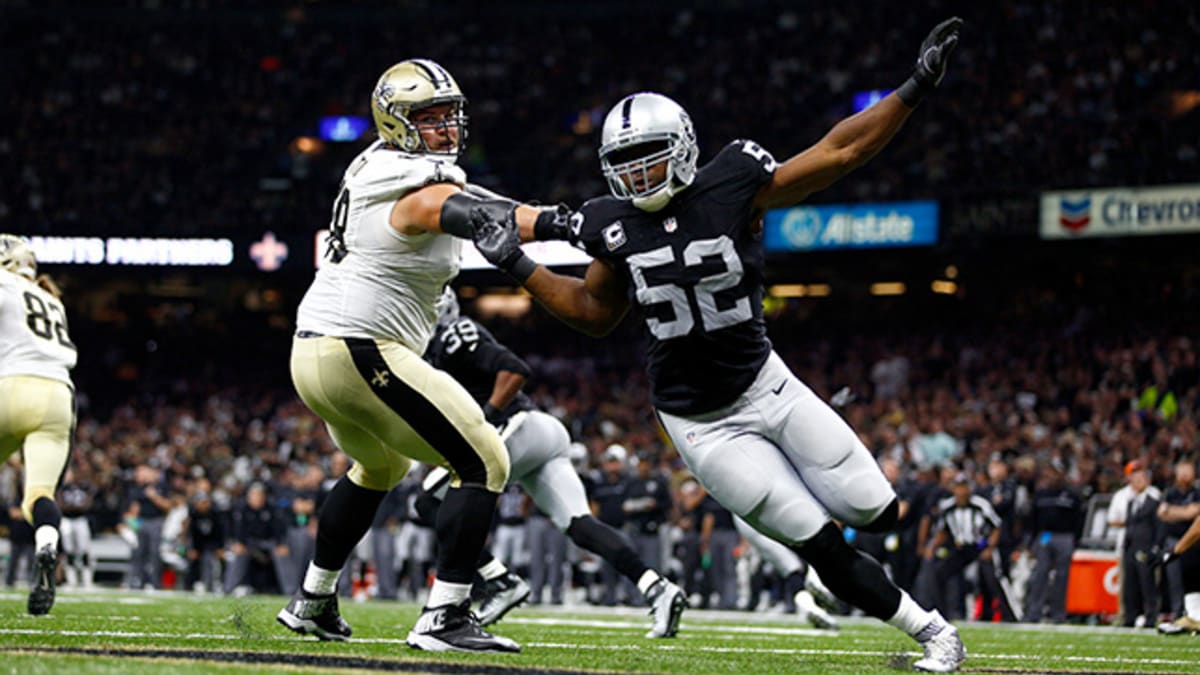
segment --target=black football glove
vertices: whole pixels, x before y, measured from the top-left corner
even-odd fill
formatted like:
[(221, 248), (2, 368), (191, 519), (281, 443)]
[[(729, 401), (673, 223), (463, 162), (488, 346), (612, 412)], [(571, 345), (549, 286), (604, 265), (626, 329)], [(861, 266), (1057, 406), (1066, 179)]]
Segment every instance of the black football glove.
[(504, 415), (504, 411), (498, 408), (489, 402), (484, 402), (483, 411), (486, 421), (493, 426), (499, 427), (507, 421), (507, 417)]
[(519, 234), (511, 213), (507, 214), (503, 221), (496, 221), (484, 208), (476, 208), (471, 210), (471, 221), (474, 228), (474, 243), (483, 257), (498, 268), (507, 273), (520, 283), (524, 283), (536, 268), (536, 263), (521, 250)]
[(914, 71), (908, 80), (897, 89), (897, 94), (907, 106), (915, 107), (921, 99), (939, 85), (945, 74), (950, 55), (956, 47), (963, 22), (961, 18), (954, 17), (937, 25), (922, 43)]
[(1151, 565), (1154, 567), (1163, 567), (1178, 559), (1179, 555), (1174, 552), (1174, 550), (1167, 550), (1163, 551), (1158, 551), (1154, 552), (1154, 556), (1151, 561)]
[(539, 214), (534, 226), (534, 239), (538, 241), (555, 240), (563, 240), (575, 244), (578, 238), (572, 229), (570, 223), (576, 212), (572, 210), (565, 204), (559, 203), (553, 209), (545, 208)]

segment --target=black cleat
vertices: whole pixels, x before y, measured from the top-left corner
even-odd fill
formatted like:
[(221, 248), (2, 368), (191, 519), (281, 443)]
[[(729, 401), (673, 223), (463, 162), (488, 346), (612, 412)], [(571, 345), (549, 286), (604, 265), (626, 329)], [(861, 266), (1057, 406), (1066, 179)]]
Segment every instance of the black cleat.
[(56, 592), (55, 590), (57, 566), (56, 546), (46, 545), (37, 552), (34, 566), (36, 577), (29, 596), (27, 608), (30, 615), (46, 615), (54, 605)]
[(469, 599), (457, 604), (444, 605), (436, 608), (424, 608), (416, 624), (407, 636), (406, 642), (412, 648), (429, 651), (495, 652), (520, 653), (520, 646), (511, 639), (492, 635), (481, 628), (477, 617), (469, 611)]
[(478, 618), (481, 626), (487, 626), (500, 620), (511, 610), (528, 600), (531, 590), (527, 582), (522, 578), (511, 571), (501, 576), (486, 582), (479, 604)]
[(336, 594), (322, 595), (313, 594), (300, 590), (276, 616), (278, 622), (296, 633), (314, 635), (324, 641), (343, 641), (351, 636), (351, 627), (340, 616)]

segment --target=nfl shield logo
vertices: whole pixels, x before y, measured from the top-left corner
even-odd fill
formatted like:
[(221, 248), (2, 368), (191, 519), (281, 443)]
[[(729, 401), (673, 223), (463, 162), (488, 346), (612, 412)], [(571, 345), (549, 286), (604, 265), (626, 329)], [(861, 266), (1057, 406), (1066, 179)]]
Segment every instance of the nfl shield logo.
[(697, 435), (694, 431), (690, 431), (686, 433), (686, 439), (689, 444), (694, 444), (696, 441)]
[(662, 224), (664, 229), (668, 233), (672, 233), (676, 231), (677, 227), (677, 222), (676, 218), (672, 216), (664, 220)]

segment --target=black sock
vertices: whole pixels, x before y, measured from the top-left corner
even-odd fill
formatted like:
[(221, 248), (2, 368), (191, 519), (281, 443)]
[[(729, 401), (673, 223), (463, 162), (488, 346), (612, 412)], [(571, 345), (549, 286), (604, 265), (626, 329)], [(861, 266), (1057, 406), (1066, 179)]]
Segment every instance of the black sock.
[(437, 515), (436, 530), (438, 546), (437, 579), (452, 583), (470, 584), (475, 576), (477, 562), (486, 542), (497, 500), (499, 495), (479, 485), (465, 485), (449, 489)]
[(796, 593), (805, 588), (805, 574), (799, 571), (790, 574), (784, 579), (783, 588), (785, 595), (785, 602), (790, 604)]
[(33, 522), (32, 524), (35, 531), (42, 526), (50, 526), (58, 531), (61, 521), (61, 512), (54, 500), (48, 497), (40, 497), (34, 503), (32, 507)]
[(832, 523), (828, 523), (816, 536), (793, 549), (815, 569), (830, 590), (839, 598), (859, 608), (868, 614), (885, 621), (894, 616), (899, 607), (901, 596), (899, 589), (888, 579), (882, 566), (873, 558), (851, 547), (845, 540), (840, 529)]
[(314, 559), (315, 566), (327, 570), (341, 570), (353, 549), (370, 528), (376, 511), (387, 493), (383, 491), (372, 490), (356, 485), (346, 476), (342, 476), (329, 493), (320, 512)]
[(572, 520), (566, 532), (567, 536), (579, 546), (602, 557), (623, 575), (635, 584), (639, 582), (642, 576), (649, 568), (641, 559), (621, 533), (592, 516), (578, 516)]

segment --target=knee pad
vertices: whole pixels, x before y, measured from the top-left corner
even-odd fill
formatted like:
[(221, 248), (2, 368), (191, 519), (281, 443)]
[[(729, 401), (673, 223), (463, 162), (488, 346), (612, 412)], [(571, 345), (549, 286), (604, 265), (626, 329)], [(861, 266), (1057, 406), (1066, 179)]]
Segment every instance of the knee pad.
[(880, 533), (889, 531), (894, 529), (899, 517), (899, 502), (898, 498), (894, 498), (874, 520), (858, 527), (859, 530), (870, 533)]

